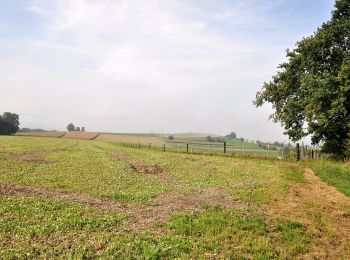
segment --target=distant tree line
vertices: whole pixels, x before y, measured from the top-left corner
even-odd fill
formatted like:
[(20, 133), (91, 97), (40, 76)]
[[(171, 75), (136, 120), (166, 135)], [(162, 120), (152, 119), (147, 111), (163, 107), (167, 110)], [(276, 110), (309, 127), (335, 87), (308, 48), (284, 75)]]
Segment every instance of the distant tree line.
[(78, 127), (80, 126), (74, 127), (76, 126), (72, 123), (69, 123), (66, 128), (67, 128), (68, 131), (80, 131), (85, 132), (85, 128), (84, 126), (82, 127)]
[(219, 143), (225, 142), (224, 138), (222, 137), (217, 137), (207, 136), (207, 142), (221, 142)]
[(263, 142), (258, 140), (254, 142), (256, 143), (256, 144), (263, 149), (276, 150), (279, 148), (282, 148), (286, 146), (289, 147), (291, 147), (293, 146), (289, 143), (286, 145), (282, 142), (280, 142), (276, 141), (272, 143), (267, 142)]
[(16, 132), (46, 132), (48, 131), (43, 129), (37, 128), (38, 129), (33, 128), (35, 129), (27, 128), (21, 128)]
[(6, 112), (1, 115), (0, 116), (0, 135), (6, 135), (13, 134), (17, 132), (19, 128), (19, 117), (17, 114), (8, 112)]

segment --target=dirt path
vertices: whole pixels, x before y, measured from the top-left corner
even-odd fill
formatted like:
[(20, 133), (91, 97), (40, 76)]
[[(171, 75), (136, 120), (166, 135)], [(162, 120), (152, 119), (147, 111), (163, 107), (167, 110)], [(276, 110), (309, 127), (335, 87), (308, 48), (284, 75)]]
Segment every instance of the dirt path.
[(290, 190), (288, 196), (277, 201), (271, 206), (264, 208), (262, 214), (266, 215), (271, 224), (276, 222), (277, 218), (281, 217), (302, 222), (308, 226), (308, 230), (312, 232), (315, 238), (311, 243), (310, 253), (304, 257), (315, 259), (350, 259), (350, 199), (337, 190), (332, 186), (328, 185), (320, 180), (310, 169), (305, 169), (305, 176), (306, 184), (295, 184)]

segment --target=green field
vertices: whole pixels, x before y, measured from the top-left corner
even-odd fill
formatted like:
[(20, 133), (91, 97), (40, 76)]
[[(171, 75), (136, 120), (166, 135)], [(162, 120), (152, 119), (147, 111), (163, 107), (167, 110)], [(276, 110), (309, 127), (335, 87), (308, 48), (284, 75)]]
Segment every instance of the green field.
[[(223, 138), (225, 142), (229, 145), (231, 145), (242, 148), (253, 149), (257, 149), (261, 150), (262, 148), (257, 145), (257, 144), (250, 142), (243, 141), (239, 139), (234, 139), (227, 137), (221, 137), (219, 138)], [(207, 142), (207, 138), (205, 137), (176, 137), (175, 139), (176, 141), (193, 142)]]
[(350, 199), (318, 179), (305, 166), (274, 160), (214, 156), (168, 152), (157, 150), (125, 147), (113, 142), (2, 136), (0, 140), (0, 259), (75, 258), (112, 258), (133, 259), (137, 258), (232, 259), (253, 259), (334, 258), (346, 259), (350, 257)]

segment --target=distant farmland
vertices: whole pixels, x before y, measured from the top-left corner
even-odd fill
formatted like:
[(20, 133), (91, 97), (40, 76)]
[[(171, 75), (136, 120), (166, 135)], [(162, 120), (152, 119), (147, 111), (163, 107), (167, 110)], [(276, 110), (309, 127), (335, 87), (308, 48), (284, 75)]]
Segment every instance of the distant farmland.
[(20, 132), (15, 135), (22, 136), (51, 137), (82, 140), (91, 140), (113, 142), (121, 143), (127, 146), (151, 148), (170, 151), (194, 153), (217, 154), (230, 154), (250, 156), (269, 157), (283, 157), (283, 155), (280, 148), (270, 149), (264, 149), (260, 147), (255, 143), (239, 140), (241, 139), (232, 139), (227, 137), (211, 136), (222, 138), (226, 143), (226, 150), (223, 142), (207, 142), (207, 136), (202, 134), (178, 134), (174, 135), (175, 140), (169, 140), (169, 135), (162, 135), (142, 133), (108, 133), (86, 132), (79, 131), (61, 132), (51, 131), (53, 132)]

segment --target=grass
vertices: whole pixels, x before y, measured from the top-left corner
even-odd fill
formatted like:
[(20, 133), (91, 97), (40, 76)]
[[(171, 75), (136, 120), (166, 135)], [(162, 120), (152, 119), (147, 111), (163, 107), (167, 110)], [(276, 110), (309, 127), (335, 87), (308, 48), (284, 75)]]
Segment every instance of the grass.
[[(158, 195), (166, 190), (166, 185), (136, 173), (125, 163), (116, 161), (109, 152), (98, 148), (87, 141), (60, 140), (57, 143), (56, 139), (50, 140), (34, 138), (30, 140), (29, 138), (21, 139), (18, 142), (18, 147), (12, 147), (13, 143), (18, 137), (6, 139), (7, 143), (2, 141), (3, 148), (11, 153), (33, 152), (38, 151), (36, 147), (49, 149), (69, 147), (60, 151), (54, 151), (45, 156), (45, 159), (55, 163), (40, 163), (17, 160), (0, 160), (0, 182), (21, 184), (44, 188), (59, 189), (74, 192), (86, 193), (100, 197), (108, 197), (118, 199), (123, 201), (127, 200), (146, 201)], [(21, 145), (23, 145), (28, 148), (23, 150)], [(6, 157), (5, 152), (1, 156)]]
[[(86, 205), (78, 200), (74, 203), (54, 198), (45, 198), (38, 196), (7, 196), (0, 192), (0, 259), (29, 258), (66, 258), (136, 259), (140, 258), (153, 259), (171, 258), (192, 259), (214, 258), (231, 259), (281, 259), (304, 258), (311, 256), (333, 256), (327, 249), (334, 247), (339, 256), (348, 257), (343, 243), (333, 241), (350, 240), (346, 235), (337, 236), (338, 219), (331, 219), (335, 216), (325, 211), (326, 207), (311, 196), (311, 201), (297, 194), (303, 189), (308, 190), (310, 184), (305, 178), (302, 167), (275, 160), (241, 158), (166, 152), (155, 150), (128, 148), (112, 142), (22, 137), (8, 137), (0, 136), (0, 183), (18, 184), (51, 190), (60, 190), (91, 196), (97, 199), (108, 198), (122, 205), (117, 213)], [(125, 160), (116, 160), (115, 151), (140, 164), (156, 166), (163, 170), (162, 174), (148, 174), (138, 170)], [(210, 198), (200, 206), (184, 209), (170, 207), (181, 203), (185, 206), (192, 201), (185, 199), (197, 197)], [(161, 198), (170, 197), (174, 194), (182, 194), (185, 202), (180, 200), (162, 203)], [(232, 203), (232, 207), (219, 206), (216, 202), (228, 198)], [(209, 200), (214, 193), (219, 200)], [(293, 203), (287, 204), (290, 198), (294, 198)], [(160, 214), (167, 214), (163, 219)]]
[(206, 206), (203, 213), (196, 212), (173, 215), (160, 236), (147, 232), (137, 233), (123, 231), (123, 215), (111, 215), (74, 204), (65, 204), (45, 200), (29, 198), (6, 198), (0, 198), (0, 210), (1, 214), (0, 223), (0, 252), (1, 258), (25, 258), (34, 259), (38, 257), (45, 258), (83, 258), (96, 257), (97, 251), (100, 258), (145, 258), (149, 259), (170, 258), (199, 258), (204, 255), (209, 256), (219, 256), (223, 258), (244, 258), (265, 259), (297, 255), (305, 249), (309, 242), (305, 228), (299, 223), (286, 221), (279, 223), (274, 232), (277, 240), (280, 239), (284, 242), (276, 245), (271, 237), (262, 218), (245, 216), (241, 213), (227, 210), (217, 207)]
[(36, 198), (22, 198), (0, 197), (0, 258), (5, 259), (19, 259), (56, 258), (59, 256), (63, 258), (74, 255), (78, 256), (84, 254), (87, 248), (97, 242), (93, 241), (95, 234), (102, 233), (111, 232), (118, 229), (123, 219), (123, 215), (109, 214), (75, 204), (60, 203)]
[(304, 164), (313, 170), (317, 176), (318, 176), (325, 182), (329, 183), (335, 187), (341, 192), (350, 197), (350, 165), (348, 164), (341, 163), (329, 161), (323, 161), (321, 162), (317, 161), (315, 162), (311, 161)]

